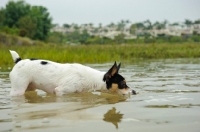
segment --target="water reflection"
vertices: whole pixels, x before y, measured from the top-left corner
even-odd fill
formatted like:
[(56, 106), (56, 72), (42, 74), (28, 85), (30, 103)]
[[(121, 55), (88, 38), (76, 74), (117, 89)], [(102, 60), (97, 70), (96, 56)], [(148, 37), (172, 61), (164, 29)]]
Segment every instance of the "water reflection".
[(56, 100), (57, 100), (55, 95), (48, 95), (48, 94), (44, 96), (38, 95), (39, 94), (35, 91), (28, 91), (30, 92), (26, 92), (24, 96), (25, 96), (25, 99), (27, 103), (42, 103), (46, 102), (44, 103), (52, 102), (56, 102)]
[(197, 106), (195, 107), (200, 107), (200, 104), (181, 104), (177, 105), (148, 105), (144, 107), (151, 108), (189, 108), (193, 107)]
[(106, 114), (104, 114), (104, 116), (103, 120), (107, 122), (110, 122), (115, 125), (116, 129), (118, 129), (118, 123), (120, 123), (122, 118), (123, 118), (123, 114), (121, 114), (119, 110), (119, 112), (117, 112), (115, 107), (111, 108), (113, 109), (108, 110)]
[[(96, 115), (91, 114), (87, 114), (86, 111), (88, 108), (92, 108), (105, 104), (111, 104), (126, 100), (127, 99), (122, 96), (121, 96), (113, 94), (104, 93), (98, 94), (87, 93), (77, 94), (72, 94), (61, 97), (57, 97), (53, 95), (41, 95), (36, 92), (26, 92), (24, 96), (16, 97), (12, 97), (12, 104), (15, 104), (10, 114), (13, 118), (12, 117), (12, 122), (15, 122), (16, 126), (15, 128), (18, 129), (22, 129), (42, 128), (47, 126), (51, 126), (58, 127), (62, 124), (63, 125), (67, 125), (62, 123), (60, 119), (62, 119), (62, 121), (68, 122), (69, 120), (74, 121), (88, 120), (95, 119)], [(116, 128), (118, 128), (118, 123), (122, 121), (121, 120), (123, 116), (121, 113), (116, 111), (116, 108), (113, 108), (110, 110), (106, 112), (108, 113), (104, 114), (104, 117), (103, 121), (110, 122), (115, 125)], [(55, 120), (57, 123), (56, 125), (54, 122)], [(46, 122), (47, 119), (48, 123), (43, 123)], [(43, 124), (38, 126), (37, 124)]]
[[(42, 95), (38, 94), (38, 92), (34, 91), (29, 91), (24, 94), (24, 102), (29, 103), (42, 103), (59, 102), (80, 102), (84, 104), (113, 104), (124, 101), (129, 97), (125, 96), (122, 96), (117, 94), (113, 94), (105, 92), (98, 92), (98, 94), (88, 93), (79, 93), (64, 95), (66, 96), (57, 97), (54, 95), (50, 94)], [(18, 98), (18, 99), (21, 97), (15, 97), (15, 99)], [(21, 98), (22, 100), (22, 97)]]

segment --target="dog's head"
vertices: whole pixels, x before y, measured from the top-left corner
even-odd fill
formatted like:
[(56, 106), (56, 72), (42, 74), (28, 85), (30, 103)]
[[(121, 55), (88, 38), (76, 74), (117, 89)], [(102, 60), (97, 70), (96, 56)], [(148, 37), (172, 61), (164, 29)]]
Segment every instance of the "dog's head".
[(116, 61), (114, 64), (104, 76), (103, 79), (104, 82), (105, 80), (107, 89), (113, 92), (117, 92), (124, 95), (128, 94), (132, 93), (130, 94), (135, 94), (137, 93), (133, 90), (132, 90), (127, 86), (125, 78), (118, 73), (119, 69), (120, 69), (121, 63), (117, 66)]

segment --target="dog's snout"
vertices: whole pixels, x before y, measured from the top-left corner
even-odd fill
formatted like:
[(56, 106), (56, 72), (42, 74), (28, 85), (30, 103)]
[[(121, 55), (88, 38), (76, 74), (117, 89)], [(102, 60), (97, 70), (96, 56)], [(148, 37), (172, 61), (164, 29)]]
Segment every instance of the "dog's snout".
[(131, 91), (133, 95), (136, 95), (136, 91), (134, 90)]

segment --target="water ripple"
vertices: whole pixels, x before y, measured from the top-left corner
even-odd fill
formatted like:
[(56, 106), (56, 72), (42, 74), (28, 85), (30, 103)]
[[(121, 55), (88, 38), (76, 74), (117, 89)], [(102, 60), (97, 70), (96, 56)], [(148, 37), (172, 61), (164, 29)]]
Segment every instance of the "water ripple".
[[(35, 92), (27, 92), (24, 96), (16, 97), (9, 97), (8, 95), (11, 86), (9, 78), (9, 70), (5, 72), (0, 71), (0, 125), (5, 127), (1, 127), (0, 130), (11, 131), (19, 131), (23, 130), (27, 131), (35, 129), (39, 130), (55, 130), (62, 127), (66, 129), (79, 126), (85, 126), (90, 128), (92, 122), (94, 126), (102, 127), (109, 124), (120, 131), (124, 131), (131, 127), (133, 131), (136, 126), (145, 126), (156, 127), (160, 124), (166, 128), (170, 126), (175, 130), (177, 123), (181, 128), (186, 126), (192, 130), (197, 127), (193, 127), (189, 123), (200, 125), (200, 118), (199, 114), (200, 100), (200, 59), (168, 59), (164, 60), (147, 60), (135, 63), (130, 62), (127, 65), (123, 64), (119, 72), (126, 78), (128, 86), (137, 91), (138, 94), (128, 97), (121, 96), (107, 92), (91, 94), (93, 93), (73, 94), (62, 97), (58, 97), (47, 94), (39, 90)], [(107, 71), (113, 63), (106, 63), (104, 64), (87, 64), (90, 66), (101, 71)], [(95, 131), (101, 131), (100, 129)]]

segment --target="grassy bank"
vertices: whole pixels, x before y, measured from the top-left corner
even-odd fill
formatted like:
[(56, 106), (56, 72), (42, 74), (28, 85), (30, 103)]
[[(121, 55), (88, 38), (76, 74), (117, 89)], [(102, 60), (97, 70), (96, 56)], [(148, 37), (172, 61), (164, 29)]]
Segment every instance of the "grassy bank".
[(140, 59), (145, 59), (168, 58), (195, 58), (200, 57), (200, 44), (145, 44), (136, 44), (132, 45), (82, 45), (78, 46), (46, 45), (42, 45), (38, 46), (34, 45), (30, 46), (10, 46), (0, 45), (0, 67), (8, 66), (12, 66), (13, 62), (10, 54), (9, 49), (17, 51), (22, 58), (36, 58), (47, 59), (63, 63), (69, 62), (88, 63), (101, 63), (106, 62), (121, 61), (128, 60), (132, 61)]

